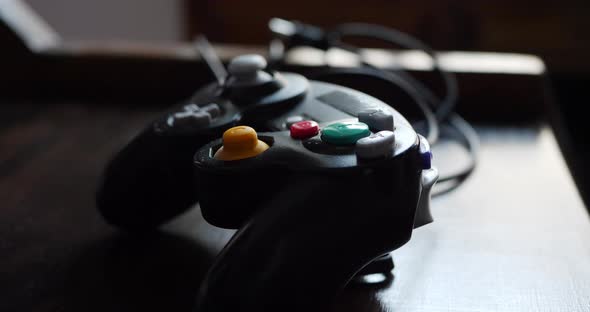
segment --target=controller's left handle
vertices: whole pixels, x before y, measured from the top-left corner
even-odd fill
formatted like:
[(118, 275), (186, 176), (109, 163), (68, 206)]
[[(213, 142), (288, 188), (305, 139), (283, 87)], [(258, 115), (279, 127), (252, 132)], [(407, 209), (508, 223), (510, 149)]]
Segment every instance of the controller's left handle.
[(107, 222), (120, 228), (133, 231), (144, 231), (153, 229), (185, 211), (195, 204), (198, 198), (198, 192), (195, 186), (192, 164), (192, 158), (195, 151), (211, 139), (205, 135), (184, 136), (174, 135), (164, 135), (158, 132), (151, 124), (118, 153), (107, 165), (99, 185), (96, 198), (97, 208)]

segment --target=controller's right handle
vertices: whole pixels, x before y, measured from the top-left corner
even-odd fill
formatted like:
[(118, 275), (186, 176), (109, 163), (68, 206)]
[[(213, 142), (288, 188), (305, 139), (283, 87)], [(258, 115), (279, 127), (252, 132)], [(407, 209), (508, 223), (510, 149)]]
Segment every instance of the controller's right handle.
[(321, 308), (333, 298), (349, 281), (356, 273), (373, 260), (401, 246), (410, 239), (420, 192), (420, 171), (406, 170), (407, 176), (396, 175), (387, 169), (376, 174), (331, 178), (320, 176), (293, 178), (289, 187), (272, 196), (235, 235), (218, 257), (201, 287), (197, 311), (308, 311)]

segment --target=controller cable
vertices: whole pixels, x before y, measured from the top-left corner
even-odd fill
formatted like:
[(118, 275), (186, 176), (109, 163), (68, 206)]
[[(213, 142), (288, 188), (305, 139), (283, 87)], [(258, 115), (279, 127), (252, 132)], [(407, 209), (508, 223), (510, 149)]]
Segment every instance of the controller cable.
[[(327, 32), (316, 26), (274, 18), (269, 21), (269, 27), (276, 38), (272, 40), (269, 49), (269, 56), (272, 64), (279, 63), (283, 61), (287, 51), (292, 48), (302, 46), (310, 46), (325, 51), (331, 48), (338, 48), (353, 53), (359, 57), (365, 74), (378, 78), (395, 85), (411, 96), (425, 117), (424, 121), (428, 128), (426, 135), (429, 142), (434, 145), (438, 140), (439, 135), (456, 142), (463, 146), (468, 153), (470, 158), (469, 164), (464, 168), (454, 173), (440, 177), (433, 196), (447, 193), (458, 187), (469, 177), (476, 167), (479, 144), (479, 138), (472, 126), (457, 114), (453, 112), (457, 102), (459, 90), (455, 74), (447, 71), (442, 68), (436, 52), (423, 42), (403, 32), (378, 25), (359, 23), (347, 23), (338, 25), (332, 30)], [(403, 70), (392, 71), (380, 69), (363, 60), (361, 48), (342, 42), (343, 37), (367, 38), (377, 40), (406, 49), (418, 50), (425, 53), (431, 58), (433, 68), (441, 77), (445, 86), (445, 96), (441, 99), (421, 82)]]

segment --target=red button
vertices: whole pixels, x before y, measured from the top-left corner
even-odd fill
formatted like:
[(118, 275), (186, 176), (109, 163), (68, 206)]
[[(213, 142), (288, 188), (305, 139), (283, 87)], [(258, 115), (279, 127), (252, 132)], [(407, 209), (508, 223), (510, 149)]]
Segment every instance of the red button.
[(314, 121), (304, 120), (306, 121), (301, 121), (293, 124), (290, 128), (290, 134), (292, 138), (297, 139), (306, 139), (314, 136), (319, 133), (319, 124)]

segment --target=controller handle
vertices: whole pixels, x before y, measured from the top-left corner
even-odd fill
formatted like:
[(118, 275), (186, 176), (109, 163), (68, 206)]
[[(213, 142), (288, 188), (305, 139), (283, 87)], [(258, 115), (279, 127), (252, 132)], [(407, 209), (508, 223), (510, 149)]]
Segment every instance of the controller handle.
[[(430, 194), (420, 194), (422, 190), (429, 190), (431, 185), (421, 187), (422, 173), (408, 167), (405, 173), (394, 173), (392, 168), (381, 168), (369, 174), (350, 177), (301, 176), (297, 178), (290, 176), (290, 187), (284, 189), (263, 204), (253, 217), (243, 225), (221, 252), (202, 285), (199, 296), (197, 311), (307, 311), (315, 309), (336, 295), (358, 271), (373, 260), (405, 244), (410, 239), (420, 196), (424, 201)], [(425, 179), (433, 183), (437, 179)], [(435, 168), (423, 172), (432, 171), (436, 174)]]
[(282, 73), (279, 78), (259, 69), (265, 66), (265, 61), (260, 57), (246, 56), (233, 60), (227, 84), (222, 90), (216, 83), (205, 86), (193, 96), (190, 103), (175, 110), (154, 122), (122, 150), (107, 166), (97, 193), (97, 205), (100, 212), (108, 223), (127, 230), (138, 231), (151, 230), (187, 210), (199, 200), (199, 193), (194, 176), (193, 157), (198, 149), (222, 135), (223, 131), (233, 126), (239, 121), (246, 120), (260, 126), (304, 102), (308, 91), (309, 83), (303, 76), (289, 73)]
[(156, 123), (149, 126), (117, 154), (107, 166), (100, 182), (96, 197), (98, 209), (108, 223), (125, 229), (134, 231), (151, 230), (190, 208), (198, 199), (198, 192), (195, 186), (192, 163), (192, 157), (198, 148), (213, 139), (215, 135), (209, 134), (179, 135), (166, 135), (158, 132)]

